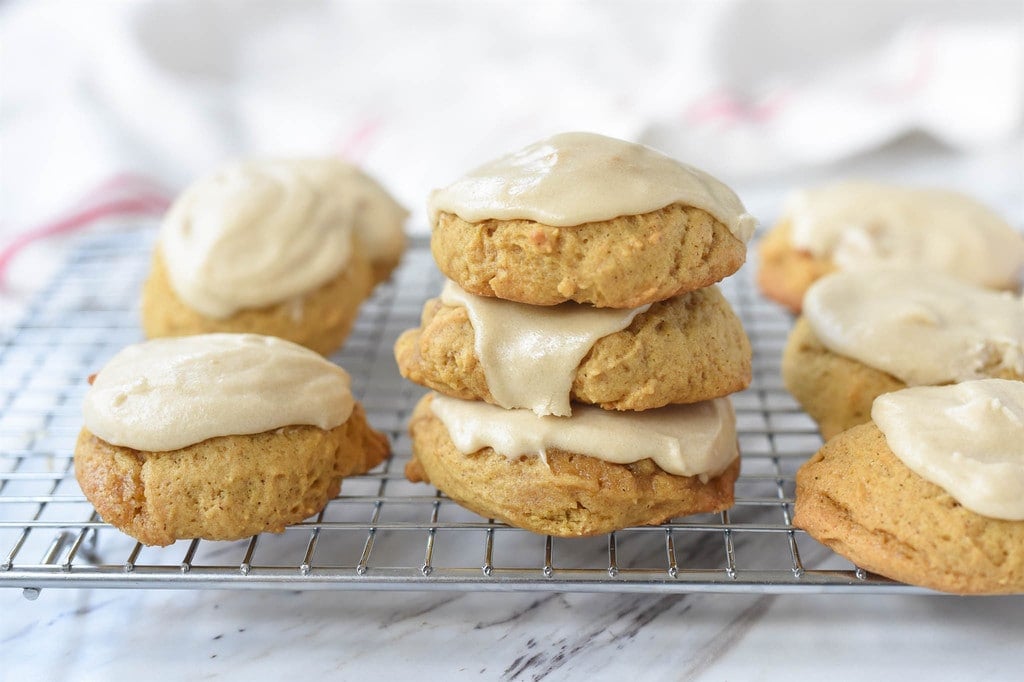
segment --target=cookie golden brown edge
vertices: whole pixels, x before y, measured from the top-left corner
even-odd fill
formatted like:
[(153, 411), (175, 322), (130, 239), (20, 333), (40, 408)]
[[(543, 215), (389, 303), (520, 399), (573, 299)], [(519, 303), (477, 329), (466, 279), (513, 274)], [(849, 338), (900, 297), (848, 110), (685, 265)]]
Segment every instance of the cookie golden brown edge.
[[(628, 328), (599, 339), (578, 366), (570, 395), (574, 401), (601, 406), (606, 409), (640, 411), (671, 404), (690, 403), (716, 398), (744, 389), (751, 381), (751, 348), (741, 323), (717, 287), (712, 286), (653, 304), (648, 311), (637, 316)], [(474, 351), (474, 332), (465, 307), (444, 305), (439, 299), (430, 299), (424, 307), (420, 328), (405, 331), (395, 343), (395, 355), (403, 377), (449, 396), (494, 403), (482, 366)]]
[(371, 470), (390, 454), (387, 437), (369, 427), (362, 406), (357, 403), (347, 421), (329, 431), (312, 426), (292, 426), (257, 434), (216, 437), (173, 451), (153, 453), (112, 445), (83, 428), (75, 445), (74, 470), (80, 486), (103, 520), (147, 545), (166, 546), (180, 539), (237, 540), (262, 532), (282, 532), (286, 526), (316, 514), (339, 492), (342, 478)]
[(426, 396), (416, 406), (409, 424), (414, 456), (404, 470), (409, 481), (431, 483), (461, 505), (486, 518), (495, 518), (536, 533), (565, 537), (595, 536), (634, 525), (655, 525), (677, 516), (721, 511), (732, 507), (734, 483), (739, 473), (739, 457), (722, 474), (703, 483), (700, 478), (668, 474), (648, 459), (631, 464), (614, 464), (581, 454), (555, 449), (547, 451), (546, 461), (536, 456), (509, 458), (488, 447), (467, 455), (456, 450), (443, 423), (430, 410), (431, 395)]
[[(907, 388), (906, 384), (892, 375), (831, 351), (822, 344), (804, 317), (798, 317), (784, 347), (781, 369), (784, 385), (802, 407), (818, 424), (822, 437), (827, 440), (850, 428), (870, 421), (872, 404), (879, 395)], [(1024, 380), (1024, 375), (1017, 374), (1006, 367), (992, 373), (991, 378)]]
[(738, 270), (746, 258), (746, 244), (732, 234), (726, 226), (703, 210), (675, 203), (655, 211), (569, 227), (555, 227), (528, 220), (486, 220), (472, 224), (451, 213), (440, 212), (431, 237), (431, 253), (443, 273), (470, 293), (536, 305), (553, 305), (569, 301), (611, 308), (632, 308), (710, 286)]
[(206, 316), (190, 307), (179, 298), (171, 285), (161, 250), (157, 248), (153, 257), (151, 271), (143, 287), (141, 311), (143, 332), (147, 338), (173, 337), (223, 332), (238, 333), (253, 333), (278, 337), (300, 344), (323, 355), (329, 355), (341, 346), (353, 327), (361, 305), (372, 289), (374, 275), (368, 260), (358, 252), (354, 252), (345, 268), (325, 283), (295, 300), (285, 301), (258, 308), (241, 310), (223, 319)]
[(797, 471), (794, 525), (859, 566), (895, 580), (955, 594), (1007, 594), (1024, 592), (1024, 522), (989, 518), (966, 509), (940, 487), (918, 476), (894, 455), (877, 425), (869, 422), (846, 431), (832, 439)]

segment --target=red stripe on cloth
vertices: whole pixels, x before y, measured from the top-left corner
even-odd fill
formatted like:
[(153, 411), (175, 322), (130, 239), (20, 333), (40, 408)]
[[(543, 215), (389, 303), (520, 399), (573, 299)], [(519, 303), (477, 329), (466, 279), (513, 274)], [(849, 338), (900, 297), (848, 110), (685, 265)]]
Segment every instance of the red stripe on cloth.
[(354, 163), (362, 160), (371, 146), (370, 141), (381, 125), (380, 119), (371, 119), (362, 123), (347, 137), (340, 142), (337, 149), (337, 154), (347, 160)]
[(740, 122), (763, 123), (777, 116), (780, 110), (786, 106), (792, 94), (786, 90), (777, 90), (755, 102), (749, 102), (742, 100), (730, 93), (724, 91), (712, 93), (691, 104), (683, 114), (689, 124), (722, 123), (730, 124)]
[[(22, 250), (34, 242), (56, 235), (70, 233), (85, 227), (98, 220), (119, 216), (161, 213), (169, 207), (170, 201), (165, 195), (150, 193), (135, 196), (101, 202), (57, 220), (34, 228), (20, 234), (0, 252), (0, 285), (5, 281), (9, 265)], [(99, 187), (99, 191), (112, 188), (114, 184), (123, 185), (123, 180), (116, 176)]]

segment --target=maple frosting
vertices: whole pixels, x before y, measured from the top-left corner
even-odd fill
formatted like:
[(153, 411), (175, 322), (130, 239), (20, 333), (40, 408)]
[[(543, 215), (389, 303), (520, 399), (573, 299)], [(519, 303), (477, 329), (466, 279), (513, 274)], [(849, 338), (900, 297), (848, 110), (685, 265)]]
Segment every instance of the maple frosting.
[(942, 488), (966, 508), (984, 516), (1015, 521), (1024, 521), (1024, 382), (998, 379), (987, 379), (940, 387), (917, 387), (882, 395), (873, 403), (872, 418), (884, 435), (891, 451), (915, 473)]
[(86, 429), (108, 443), (138, 450), (159, 452), (179, 449), (213, 437), (260, 433), (291, 425), (312, 425), (328, 431), (347, 421), (354, 407), (349, 376), (344, 370), (302, 346), (273, 337), (248, 334), (209, 334), (185, 337), (157, 339), (124, 348), (98, 373), (86, 394), (83, 411)]
[(441, 300), (445, 305), (465, 307), (474, 331), (474, 350), (483, 370), (490, 392), (497, 404), (505, 408), (528, 408), (538, 415), (571, 415), (570, 395), (577, 368), (592, 347), (600, 338), (627, 328), (636, 316), (649, 310), (650, 304), (631, 309), (602, 309), (570, 302), (554, 306), (535, 306), (470, 294), (449, 280), (441, 293)]
[(836, 272), (820, 279), (808, 291), (803, 302), (803, 314), (816, 336), (829, 350), (890, 374), (909, 385), (930, 385), (983, 378), (1005, 368), (1024, 376), (1024, 299), (1009, 292), (997, 292), (972, 285), (945, 274), (923, 269), (874, 268), (869, 270)]
[(730, 188), (705, 172), (678, 162), (648, 147), (592, 133), (571, 132), (555, 135), (484, 165), (449, 186), (431, 193), (428, 207), (434, 224), (440, 211), (454, 214), (467, 221), (526, 219), (552, 226), (565, 227), (647, 213), (678, 203), (704, 210), (725, 225), (733, 235), (745, 242), (752, 236), (757, 223)]
[(530, 454), (544, 457), (547, 449), (557, 449), (584, 455), (612, 463), (626, 464), (650, 458), (667, 473), (683, 476), (698, 476), (705, 481), (722, 473), (738, 455), (738, 449), (733, 408), (727, 397), (688, 405), (675, 405), (639, 412), (613, 412), (590, 406), (575, 406), (572, 417), (539, 416), (526, 409), (506, 409), (478, 401), (467, 401), (434, 394), (431, 403), (431, 410), (444, 424), (456, 449), (467, 455), (487, 447), (511, 459)]
[(171, 284), (179, 298), (196, 311), (213, 318), (225, 318), (243, 309), (256, 308), (292, 299), (318, 287), (336, 276), (349, 263), (355, 233), (370, 260), (385, 258), (405, 242), (401, 227), (407, 213), (374, 181), (349, 164), (336, 159), (264, 159), (233, 163), (195, 182), (180, 195), (164, 219), (160, 234), (160, 246)]
[(844, 182), (794, 193), (786, 205), (783, 220), (790, 223), (792, 245), (817, 257), (829, 259), (842, 270), (882, 264), (927, 266), (980, 285), (995, 288), (1014, 288), (1024, 264), (1024, 237), (991, 210), (969, 197), (953, 191), (899, 187), (866, 182)]

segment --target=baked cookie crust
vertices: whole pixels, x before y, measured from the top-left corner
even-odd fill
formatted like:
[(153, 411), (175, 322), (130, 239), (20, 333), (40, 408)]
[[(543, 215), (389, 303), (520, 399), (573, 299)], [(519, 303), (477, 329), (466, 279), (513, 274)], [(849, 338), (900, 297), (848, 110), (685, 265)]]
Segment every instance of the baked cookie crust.
[(736, 271), (745, 261), (746, 245), (717, 220), (703, 210), (674, 203), (656, 211), (570, 227), (555, 227), (528, 220), (487, 220), (471, 224), (450, 213), (439, 213), (431, 237), (432, 254), (442, 272), (470, 293), (537, 305), (554, 305), (568, 300), (602, 307), (633, 308), (711, 285)]
[(1024, 592), (1024, 522), (988, 518), (967, 510), (945, 491), (914, 473), (893, 454), (881, 432), (873, 422), (852, 428), (833, 439), (797, 471), (794, 525), (861, 567), (899, 581), (957, 594), (1004, 594)]
[(292, 426), (257, 434), (217, 437), (174, 451), (153, 453), (112, 445), (83, 428), (75, 448), (74, 465), (76, 477), (87, 498), (104, 520), (147, 545), (168, 545), (179, 539), (236, 540), (264, 531), (277, 532), (320, 511), (340, 490), (342, 477), (362, 473), (377, 465), (390, 454), (386, 436), (370, 428), (363, 409), (357, 402), (347, 422), (327, 432), (314, 426)]
[(559, 450), (548, 450), (545, 462), (535, 455), (511, 459), (488, 447), (467, 455), (456, 450), (444, 425), (432, 412), (429, 394), (417, 405), (410, 422), (413, 457), (404, 470), (409, 481), (431, 483), (461, 505), (487, 518), (496, 518), (515, 526), (538, 533), (566, 537), (598, 535), (634, 525), (655, 525), (677, 516), (721, 511), (732, 507), (734, 484), (739, 472), (739, 457), (721, 475), (704, 483), (697, 477), (686, 477), (667, 474), (648, 459), (626, 465), (610, 463), (580, 454)]
[[(599, 339), (577, 368), (570, 399), (606, 409), (640, 411), (672, 404), (699, 402), (743, 390), (751, 381), (751, 347), (740, 321), (717, 287), (712, 286), (653, 304), (648, 311), (636, 317), (628, 328)], [(404, 332), (394, 346), (400, 373), (407, 379), (453, 397), (495, 403), (474, 348), (474, 331), (465, 307), (444, 305), (439, 299), (431, 299), (424, 306), (420, 328)]]
[(374, 283), (371, 267), (364, 257), (354, 252), (347, 266), (331, 280), (296, 300), (282, 302), (259, 308), (242, 310), (224, 319), (210, 318), (192, 309), (179, 298), (171, 286), (162, 253), (158, 247), (154, 253), (150, 275), (144, 285), (142, 295), (142, 327), (147, 338), (182, 336), (219, 332), (252, 333), (274, 336), (297, 343), (324, 355), (329, 355), (340, 347), (349, 334), (358, 315), (359, 307), (370, 291)]
[(791, 225), (784, 220), (767, 232), (761, 240), (758, 247), (759, 267), (756, 276), (756, 281), (759, 288), (766, 297), (779, 303), (795, 314), (801, 313), (803, 298), (808, 288), (818, 279), (836, 270), (831, 260), (818, 258), (807, 252), (796, 248), (791, 242)]
[[(892, 375), (831, 351), (822, 344), (805, 318), (801, 317), (796, 320), (784, 348), (782, 362), (782, 377), (785, 386), (804, 409), (818, 424), (822, 437), (827, 440), (852, 427), (870, 421), (872, 404), (882, 394), (904, 389), (907, 385)], [(1007, 368), (993, 373), (990, 377), (1014, 380), (1024, 380), (1024, 376), (1016, 374)]]

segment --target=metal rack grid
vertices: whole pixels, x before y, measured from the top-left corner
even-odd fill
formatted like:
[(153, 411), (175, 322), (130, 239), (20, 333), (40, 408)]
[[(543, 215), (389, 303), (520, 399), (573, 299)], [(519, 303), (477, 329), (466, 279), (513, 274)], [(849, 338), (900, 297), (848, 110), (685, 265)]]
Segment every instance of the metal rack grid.
[(531, 590), (613, 592), (926, 592), (860, 570), (790, 525), (796, 468), (821, 445), (815, 426), (782, 388), (778, 362), (791, 319), (753, 292), (749, 266), (720, 285), (740, 315), (755, 347), (752, 387), (734, 396), (743, 462), (734, 507), (725, 513), (681, 518), (657, 527), (636, 527), (596, 538), (560, 539), (532, 534), (467, 512), (428, 485), (407, 483), (402, 472), (411, 450), (404, 422), (423, 390), (400, 378), (390, 352), (398, 333), (417, 324), (423, 301), (443, 284), (424, 241), (415, 241), (392, 282), (381, 286), (365, 306), (346, 347), (332, 358), (351, 372), (355, 395), (364, 402), (371, 423), (391, 437), (394, 456), (369, 474), (345, 480), (342, 491), (320, 514), (277, 535), (265, 533), (240, 542), (181, 541), (166, 548), (145, 547), (102, 522), (80, 491), (72, 470), (72, 448), (81, 423), (80, 407), (88, 376), (124, 345), (140, 341), (137, 300), (155, 233), (151, 225), (84, 239), (60, 272), (28, 309), (22, 321), (0, 337), (0, 586), (21, 587), (33, 599), (43, 587)]

